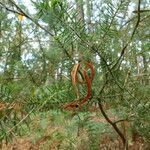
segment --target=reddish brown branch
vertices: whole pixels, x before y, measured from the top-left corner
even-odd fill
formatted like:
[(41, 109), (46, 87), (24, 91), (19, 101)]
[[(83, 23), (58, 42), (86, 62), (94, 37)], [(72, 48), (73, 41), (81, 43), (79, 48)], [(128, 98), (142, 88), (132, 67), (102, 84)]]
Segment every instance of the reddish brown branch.
[(106, 120), (114, 129), (120, 137), (124, 146), (125, 149), (128, 150), (128, 144), (126, 143), (128, 143), (126, 138), (125, 137), (116, 124), (117, 123), (115, 123), (109, 119), (109, 118), (105, 112), (101, 103), (99, 99), (98, 101), (100, 102), (98, 102), (99, 108), (102, 114)]
[(128, 119), (120, 119), (122, 120), (118, 120), (112, 123), (116, 124), (124, 121), (128, 121)]
[(115, 68), (118, 64), (124, 55), (126, 50), (128, 46), (131, 42), (139, 25), (140, 21), (140, 8), (141, 0), (138, 0), (138, 4), (137, 17), (137, 21), (131, 35), (130, 39), (124, 47), (122, 48), (120, 57), (118, 59), (115, 64), (114, 64), (112, 68)]

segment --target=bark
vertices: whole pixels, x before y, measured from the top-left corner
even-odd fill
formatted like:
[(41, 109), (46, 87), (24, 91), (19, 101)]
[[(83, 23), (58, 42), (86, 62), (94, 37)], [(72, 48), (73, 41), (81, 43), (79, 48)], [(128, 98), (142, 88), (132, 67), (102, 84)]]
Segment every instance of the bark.
[(90, 0), (86, 0), (86, 4), (87, 12), (86, 10), (87, 20), (87, 24), (88, 32), (91, 32), (92, 30), (92, 25), (91, 21), (92, 13), (92, 1)]
[(81, 21), (82, 25), (84, 25), (84, 13), (83, 4), (83, 0), (76, 0), (76, 7), (78, 15), (77, 16), (77, 21)]
[[(84, 10), (83, 6), (84, 6), (83, 0), (76, 0), (76, 5), (77, 17), (76, 16), (77, 29), (75, 29), (79, 31), (78, 33), (81, 37), (83, 33), (84, 35), (85, 29), (85, 25), (84, 14)], [(80, 41), (76, 41), (78, 42), (74, 45), (77, 45), (75, 46), (74, 57), (77, 63), (84, 58), (83, 57), (82, 53), (80, 53), (80, 43), (79, 45), (81, 39), (78, 40)]]
[(7, 82), (9, 81), (9, 82), (13, 81), (14, 77), (18, 77), (17, 78), (20, 76), (19, 73), (20, 75), (19, 71), (16, 71), (16, 68), (18, 68), (17, 65), (21, 63), (21, 54), (22, 38), (22, 27), (21, 23), (19, 23), (16, 28), (16, 34), (13, 41), (10, 43), (9, 44), (7, 56), (4, 70), (4, 77), (6, 77), (8, 79)]
[(148, 61), (146, 60), (146, 56), (145, 55), (141, 56), (143, 57), (143, 61), (144, 69), (144, 83), (145, 85), (149, 85), (149, 80), (147, 75), (148, 73)]

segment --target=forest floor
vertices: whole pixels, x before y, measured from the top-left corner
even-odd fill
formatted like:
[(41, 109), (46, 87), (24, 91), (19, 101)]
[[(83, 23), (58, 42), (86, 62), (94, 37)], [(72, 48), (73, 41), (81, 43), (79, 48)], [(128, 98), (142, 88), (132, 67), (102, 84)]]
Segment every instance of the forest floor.
[[(50, 126), (50, 124), (46, 126), (46, 128), (41, 132), (46, 132), (41, 134), (43, 135), (39, 137), (35, 139), (37, 140), (33, 140), (36, 136), (32, 134), (36, 134), (37, 130), (31, 133), (31, 136), (23, 135), (25, 136), (17, 137), (19, 136), (14, 136), (11, 142), (7, 144), (4, 140), (1, 145), (1, 150), (68, 150), (67, 144), (66, 144), (69, 139), (68, 136), (66, 140), (65, 136), (61, 138), (54, 138), (55, 133), (62, 133), (63, 131), (66, 132), (65, 127), (66, 129), (66, 127), (58, 123), (59, 124), (52, 124), (52, 122)], [(115, 136), (113, 139), (110, 133), (106, 133), (99, 137), (100, 139), (100, 143), (96, 146), (98, 146), (96, 150), (119, 150), (123, 150), (122, 145), (122, 143), (118, 137), (119, 136)], [(145, 144), (143, 139), (140, 137), (135, 137), (137, 138), (133, 141), (129, 140), (129, 150), (150, 150), (150, 147), (146, 144)], [(75, 143), (71, 150), (95, 150), (92, 146), (87, 149), (83, 143), (79, 142)], [(86, 129), (81, 129), (80, 134), (76, 138), (80, 139), (77, 141), (82, 141), (86, 139), (86, 144), (88, 144), (89, 138), (88, 140), (88, 135), (87, 131), (84, 130)], [(102, 117), (96, 117), (95, 115), (91, 115), (88, 120), (91, 120), (96, 123), (101, 124), (107, 124), (106, 120)], [(36, 126), (34, 125), (35, 130), (36, 128), (38, 129), (43, 128), (39, 125), (41, 122), (40, 118), (36, 118), (36, 120), (32, 120)], [(110, 120), (116, 121), (117, 117), (116, 119), (114, 116), (111, 116)], [(70, 136), (74, 137), (74, 133)]]
[[(2, 144), (2, 149), (0, 150), (66, 150), (68, 149), (64, 149), (60, 148), (60, 145), (62, 143), (58, 140), (52, 141), (54, 142), (49, 145), (48, 142), (48, 140), (51, 138), (46, 136), (40, 139), (35, 143), (32, 142), (32, 139), (28, 138), (16, 138), (10, 143), (6, 145), (6, 144), (4, 141)], [(121, 140), (115, 139), (117, 140), (112, 140), (111, 137), (106, 136), (100, 141), (102, 141), (100, 145), (99, 146), (98, 150), (124, 150), (122, 149), (122, 145), (120, 141)], [(143, 141), (138, 140), (133, 143), (129, 145), (129, 150), (150, 150), (150, 147), (144, 145)], [(76, 149), (72, 149), (75, 150), (87, 150), (81, 147), (79, 147)], [(91, 146), (90, 150), (94, 150)], [(45, 145), (45, 148), (43, 148), (43, 145)]]

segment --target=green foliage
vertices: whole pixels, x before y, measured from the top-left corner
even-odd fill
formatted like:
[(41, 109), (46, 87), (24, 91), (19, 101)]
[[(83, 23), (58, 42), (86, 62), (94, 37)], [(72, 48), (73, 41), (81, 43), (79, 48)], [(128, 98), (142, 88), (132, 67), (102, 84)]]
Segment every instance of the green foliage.
[[(54, 83), (54, 84), (43, 87), (42, 87), (36, 91), (35, 92), (33, 99), (31, 99), (30, 103), (31, 105), (34, 104), (41, 107), (39, 108), (41, 109), (45, 109), (43, 110), (47, 109), (47, 110), (55, 108), (61, 108), (62, 105), (66, 102), (73, 98), (73, 95), (71, 90), (70, 89), (70, 83), (68, 82), (64, 82), (60, 83), (60, 82), (58, 83)], [(38, 106), (37, 109), (39, 109)], [(67, 95), (65, 94), (68, 93)]]
[[(0, 2), (1, 7), (0, 20), (0, 94), (0, 141), (4, 140), (8, 141), (15, 136), (32, 136), (35, 143), (42, 140), (43, 137), (47, 137), (46, 144), (42, 147), (56, 143), (56, 147), (62, 149), (81, 149), (82, 145), (86, 149), (99, 149), (99, 147), (103, 134), (110, 132), (116, 138), (116, 134), (104, 123), (98, 122), (90, 120), (90, 114), (101, 118), (102, 116), (96, 113), (92, 113), (88, 111), (88, 107), (84, 106), (82, 109), (72, 110), (74, 112), (69, 112), (63, 109), (63, 105), (76, 99), (76, 94), (71, 82), (71, 71), (74, 64), (80, 61), (92, 60), (95, 68), (96, 74), (92, 84), (92, 96), (88, 105), (89, 106), (94, 103), (101, 101), (104, 106), (104, 110), (110, 117), (114, 115), (118, 120), (127, 118), (130, 124), (129, 130), (133, 129), (136, 132), (146, 141), (150, 141), (150, 129), (149, 125), (150, 121), (149, 112), (150, 107), (149, 98), (149, 38), (148, 31), (150, 22), (148, 12), (141, 12), (149, 6), (147, 1), (141, 2), (140, 7), (141, 13), (132, 13), (134, 4), (138, 8), (138, 2), (105, 0), (101, 1), (91, 0), (85, 2), (84, 4), (82, 0), (73, 2), (64, 0), (31, 0), (34, 13), (30, 14), (30, 7), (20, 2), (15, 5), (15, 2)], [(86, 85), (80, 88), (81, 97), (86, 94)], [(24, 15), (25, 19), (21, 21), (18, 20), (18, 13)], [(19, 103), (19, 107), (13, 107)], [(137, 18), (141, 18), (138, 23)], [(52, 133), (48, 131), (52, 129)]]

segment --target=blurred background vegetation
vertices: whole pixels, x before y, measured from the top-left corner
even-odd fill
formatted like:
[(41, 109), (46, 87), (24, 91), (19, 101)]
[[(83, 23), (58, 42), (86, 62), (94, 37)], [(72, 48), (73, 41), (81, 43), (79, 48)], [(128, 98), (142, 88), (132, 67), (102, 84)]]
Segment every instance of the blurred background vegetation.
[[(150, 146), (150, 98), (150, 83), (149, 78), (150, 72), (150, 32), (149, 28), (150, 20), (150, 4), (149, 0), (139, 0), (135, 1), (127, 0), (37, 0), (5, 0), (0, 3), (0, 149), (8, 149), (15, 148), (16, 144), (19, 149), (60, 149), (73, 150), (126, 149), (141, 149), (148, 150)], [(74, 64), (83, 61), (91, 60), (97, 73), (96, 74), (92, 84), (92, 96), (90, 102), (86, 104), (83, 108), (69, 111), (62, 108), (65, 104), (76, 99), (75, 92), (71, 82), (71, 78), (70, 73)], [(126, 140), (126, 145), (124, 148), (120, 137), (114, 128), (116, 126)], [(81, 95), (84, 95), (86, 89), (80, 86)], [(107, 117), (112, 121), (110, 123)]]

